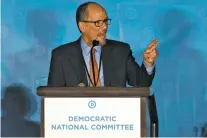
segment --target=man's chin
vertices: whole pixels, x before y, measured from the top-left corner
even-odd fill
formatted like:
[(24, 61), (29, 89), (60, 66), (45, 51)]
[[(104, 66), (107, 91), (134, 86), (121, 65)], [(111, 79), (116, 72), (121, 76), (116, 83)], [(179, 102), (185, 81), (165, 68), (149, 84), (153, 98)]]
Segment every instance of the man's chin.
[(100, 40), (99, 39), (99, 44), (102, 46), (106, 44), (106, 39), (102, 40), (104, 39)]

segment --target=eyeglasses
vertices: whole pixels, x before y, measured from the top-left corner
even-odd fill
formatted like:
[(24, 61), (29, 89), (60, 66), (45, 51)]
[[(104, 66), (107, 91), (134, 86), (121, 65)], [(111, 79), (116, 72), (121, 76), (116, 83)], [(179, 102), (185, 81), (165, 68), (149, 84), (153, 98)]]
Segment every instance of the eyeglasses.
[(111, 23), (111, 19), (105, 19), (105, 20), (91, 21), (80, 21), (83, 22), (90, 23), (94, 23), (96, 27), (100, 27), (104, 24), (102, 23), (107, 23), (105, 24), (110, 25)]

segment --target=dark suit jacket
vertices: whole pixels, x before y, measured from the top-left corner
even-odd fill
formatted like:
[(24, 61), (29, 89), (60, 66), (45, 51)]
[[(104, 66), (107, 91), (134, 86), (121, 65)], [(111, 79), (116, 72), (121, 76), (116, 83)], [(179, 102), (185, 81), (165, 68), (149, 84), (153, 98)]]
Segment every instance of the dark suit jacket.
[[(104, 80), (104, 85), (107, 86), (125, 87), (127, 82), (130, 85), (136, 87), (147, 87), (151, 86), (153, 78), (155, 73), (155, 68), (152, 75), (148, 75), (148, 74), (143, 64), (140, 66), (136, 63), (129, 45), (126, 43), (121, 42), (107, 39), (105, 44), (102, 48), (102, 57)], [(56, 48), (52, 52), (51, 62), (48, 81), (48, 86), (53, 87), (74, 86), (78, 86), (78, 84), (82, 82), (86, 85), (88, 85), (86, 73), (84, 66), (84, 59), (82, 53), (80, 42), (80, 37), (78, 40), (61, 46)]]

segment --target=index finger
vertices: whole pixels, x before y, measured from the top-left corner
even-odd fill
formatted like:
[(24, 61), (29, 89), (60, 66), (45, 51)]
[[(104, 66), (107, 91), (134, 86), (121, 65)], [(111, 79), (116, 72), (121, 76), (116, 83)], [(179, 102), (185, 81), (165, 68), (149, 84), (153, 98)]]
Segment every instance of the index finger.
[(158, 41), (158, 39), (154, 39), (149, 45), (148, 47), (149, 49), (155, 45)]
[(154, 44), (151, 48), (147, 48), (146, 53), (150, 53), (151, 52), (157, 48), (158, 44)]
[(153, 47), (152, 46), (149, 50), (153, 51), (154, 50), (157, 48), (158, 44), (154, 44)]

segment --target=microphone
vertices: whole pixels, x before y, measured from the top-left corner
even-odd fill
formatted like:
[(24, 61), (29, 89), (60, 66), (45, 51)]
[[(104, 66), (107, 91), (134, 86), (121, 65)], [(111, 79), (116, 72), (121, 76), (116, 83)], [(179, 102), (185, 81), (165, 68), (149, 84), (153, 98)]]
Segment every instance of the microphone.
[(95, 40), (93, 40), (92, 45), (93, 43), (92, 47), (98, 46), (99, 45), (99, 41)]
[(93, 40), (92, 43), (93, 44), (90, 52), (91, 54), (92, 67), (93, 77), (94, 82), (94, 86), (96, 86), (96, 80), (95, 77), (96, 79), (95, 75), (94, 62), (93, 55), (92, 51), (94, 47), (99, 45), (99, 41), (95, 40)]
[(85, 87), (85, 84), (83, 83), (79, 83), (78, 86), (81, 87)]

